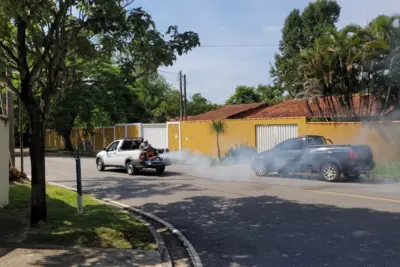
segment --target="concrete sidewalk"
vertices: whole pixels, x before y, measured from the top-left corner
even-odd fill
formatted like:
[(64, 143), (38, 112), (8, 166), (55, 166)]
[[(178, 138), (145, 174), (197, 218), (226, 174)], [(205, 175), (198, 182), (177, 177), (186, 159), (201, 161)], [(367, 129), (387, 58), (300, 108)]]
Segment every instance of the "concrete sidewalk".
[(6, 250), (0, 248), (0, 252), (3, 250), (3, 254), (7, 253), (7, 254), (0, 258), (0, 267), (28, 267), (33, 266), (54, 267), (91, 266), (112, 267), (116, 266), (121, 267), (162, 267), (160, 255), (157, 251), (153, 250), (144, 251), (140, 250), (124, 249), (101, 249), (83, 248), (53, 249), (27, 249), (25, 248), (9, 249), (8, 254)]

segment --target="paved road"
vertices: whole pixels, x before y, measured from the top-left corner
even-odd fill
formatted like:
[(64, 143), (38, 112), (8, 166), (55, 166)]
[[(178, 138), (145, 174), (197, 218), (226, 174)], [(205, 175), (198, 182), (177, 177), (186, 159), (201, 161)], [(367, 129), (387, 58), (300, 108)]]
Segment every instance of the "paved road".
[[(302, 178), (260, 178), (253, 176), (246, 166), (242, 166), (207, 169), (179, 165), (171, 166), (164, 175), (158, 176), (151, 172), (135, 176), (129, 176), (121, 171), (111, 170), (104, 172), (97, 172), (93, 159), (82, 159), (82, 170), (84, 191), (99, 197), (107, 197), (142, 209), (154, 213), (170, 222), (184, 233), (197, 250), (205, 267), (269, 266), (400, 266), (400, 184), (388, 181), (371, 181), (365, 180), (359, 183), (328, 183), (316, 180), (312, 177)], [(75, 172), (74, 160), (69, 158), (47, 158), (47, 180), (74, 187)], [(29, 162), (26, 158), (26, 169), (29, 174)]]

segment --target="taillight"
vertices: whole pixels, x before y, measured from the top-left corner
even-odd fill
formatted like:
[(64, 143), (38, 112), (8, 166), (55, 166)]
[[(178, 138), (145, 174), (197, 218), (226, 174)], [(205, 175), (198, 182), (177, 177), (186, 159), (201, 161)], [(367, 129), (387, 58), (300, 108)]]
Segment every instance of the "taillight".
[(352, 150), (350, 150), (349, 153), (349, 160), (356, 160), (357, 159), (357, 155), (356, 151)]

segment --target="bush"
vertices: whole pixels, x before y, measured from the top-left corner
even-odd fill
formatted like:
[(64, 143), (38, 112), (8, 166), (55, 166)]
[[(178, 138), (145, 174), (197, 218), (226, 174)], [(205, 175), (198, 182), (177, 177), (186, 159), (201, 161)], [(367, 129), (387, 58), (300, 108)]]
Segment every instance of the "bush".
[(26, 173), (22, 172), (20, 172), (17, 168), (13, 167), (9, 169), (9, 182), (12, 183), (20, 181), (28, 181), (28, 179)]

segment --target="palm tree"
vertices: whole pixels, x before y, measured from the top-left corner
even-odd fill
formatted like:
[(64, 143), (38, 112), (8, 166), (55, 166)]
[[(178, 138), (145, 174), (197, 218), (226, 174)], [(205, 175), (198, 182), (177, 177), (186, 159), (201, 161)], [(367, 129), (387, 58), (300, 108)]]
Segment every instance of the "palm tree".
[(212, 120), (211, 125), (211, 131), (216, 134), (216, 141), (217, 149), (218, 159), (221, 160), (220, 150), (219, 143), (219, 135), (224, 133), (226, 130), (226, 125), (224, 121), (220, 120)]

